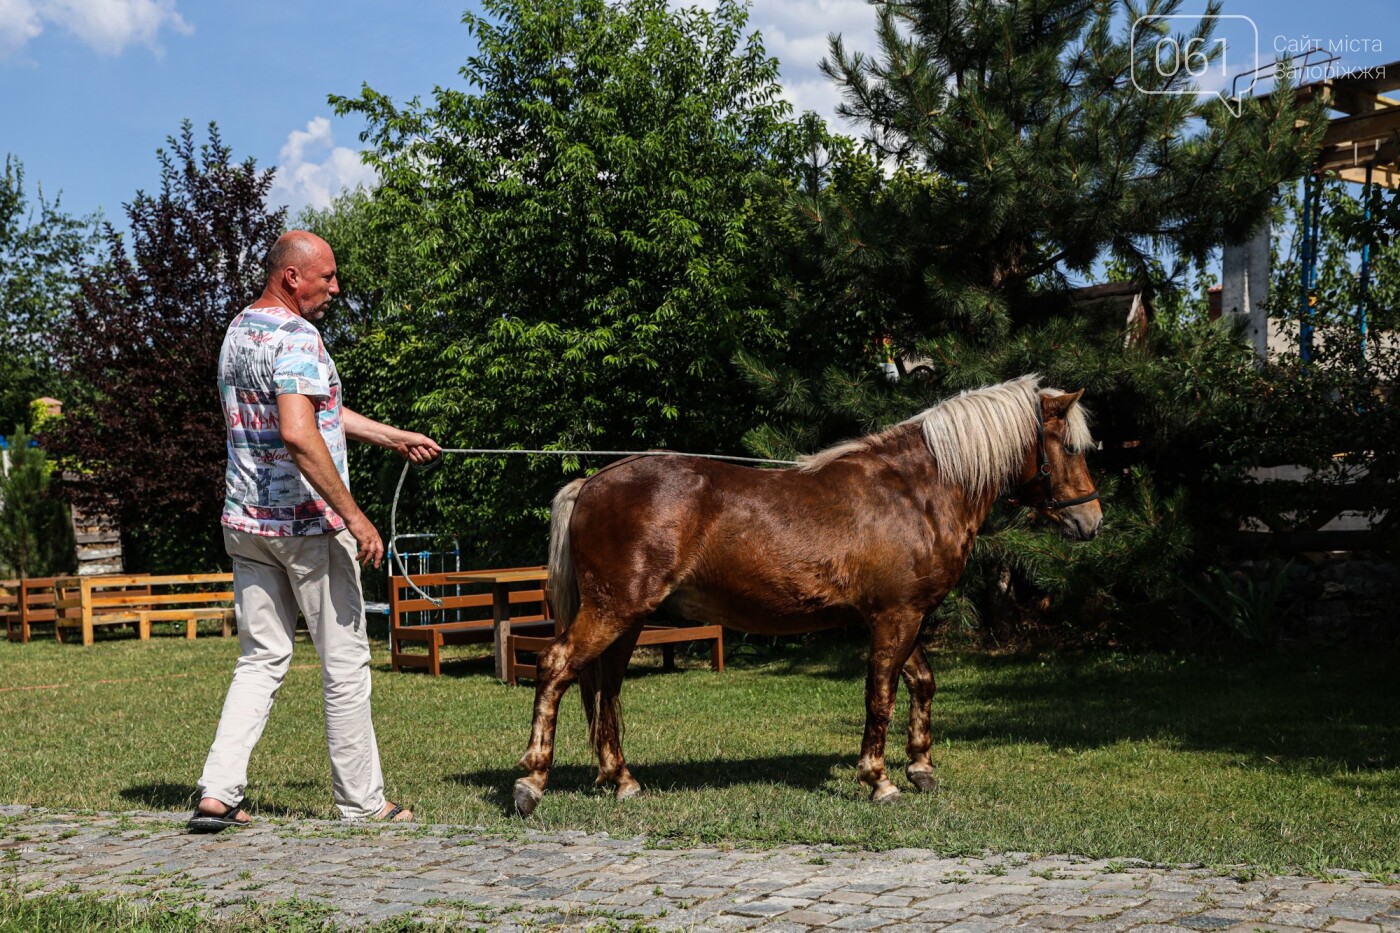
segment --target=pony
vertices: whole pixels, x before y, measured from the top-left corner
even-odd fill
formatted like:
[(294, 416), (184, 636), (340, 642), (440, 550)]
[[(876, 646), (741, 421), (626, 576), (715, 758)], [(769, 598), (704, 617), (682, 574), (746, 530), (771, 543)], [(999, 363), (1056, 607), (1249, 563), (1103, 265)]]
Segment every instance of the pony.
[(656, 612), (769, 636), (802, 633), (863, 620), (870, 632), (865, 723), (857, 774), (875, 803), (891, 802), (901, 794), (885, 769), (885, 743), (900, 676), (910, 692), (906, 774), (916, 792), (937, 788), (930, 753), (934, 678), (918, 640), (922, 621), (949, 593), (966, 566), (979, 529), (1002, 491), (1050, 518), (1070, 540), (1089, 540), (1099, 532), (1103, 513), (1083, 455), (1093, 443), (1079, 393), (1042, 388), (1035, 374), (950, 397), (900, 424), (802, 458), (790, 469), (760, 469), (682, 455), (626, 458), (563, 487), (553, 500), (547, 587), (562, 631), (538, 658), (531, 736), (512, 795), (517, 813), (529, 817), (543, 796), (552, 763), (558, 706), (569, 685), (578, 679), (599, 768), (597, 783), (611, 782), (620, 801), (642, 790), (623, 758), (619, 697), (625, 669), (645, 621)]

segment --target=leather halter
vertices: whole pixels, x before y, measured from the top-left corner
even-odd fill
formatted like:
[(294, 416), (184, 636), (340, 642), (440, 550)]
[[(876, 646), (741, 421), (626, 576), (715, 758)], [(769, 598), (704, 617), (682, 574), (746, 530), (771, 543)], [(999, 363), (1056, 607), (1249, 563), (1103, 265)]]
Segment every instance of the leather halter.
[[(1036, 409), (1037, 422), (1039, 468), (1036, 476), (1017, 487), (1014, 495), (1008, 496), (1006, 500), (1009, 504), (1051, 510), (1056, 510), (1082, 504), (1099, 499), (1099, 494), (1097, 490), (1088, 494), (1068, 499), (1058, 499), (1054, 498), (1051, 476), (1051, 470), (1046, 447), (1043, 411), (1038, 402)], [(1043, 483), (1044, 495), (1040, 500), (1033, 502), (1028, 501), (1021, 491), (1038, 483)]]

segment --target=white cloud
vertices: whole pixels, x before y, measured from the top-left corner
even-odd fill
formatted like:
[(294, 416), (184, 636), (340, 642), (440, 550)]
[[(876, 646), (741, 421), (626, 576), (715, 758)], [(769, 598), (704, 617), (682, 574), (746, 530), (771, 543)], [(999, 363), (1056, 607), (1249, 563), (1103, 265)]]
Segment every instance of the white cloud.
[[(867, 0), (753, 0), (749, 10), (748, 27), (761, 33), (766, 53), (779, 59), (784, 98), (793, 106), (795, 115), (810, 110), (819, 114), (836, 130), (849, 133), (859, 130), (836, 117), (835, 108), (840, 99), (840, 91), (836, 84), (820, 73), (819, 64), (829, 53), (829, 36), (840, 34), (848, 54), (857, 51), (869, 54), (878, 50), (875, 35), (876, 10)], [(717, 8), (716, 0), (670, 0), (673, 7), (697, 7), (712, 12)]]
[(872, 53), (878, 48), (874, 34), (876, 11), (867, 0), (754, 0), (748, 24), (761, 32), (767, 52), (780, 60), (785, 97), (797, 111), (814, 110), (836, 129), (851, 133), (853, 128), (835, 116), (835, 108), (840, 99), (839, 87), (819, 71), (819, 64), (829, 53), (829, 35), (840, 34), (848, 53), (856, 51)]
[(56, 25), (101, 54), (116, 55), (133, 43), (144, 45), (157, 54), (162, 51), (159, 41), (160, 32), (167, 29), (185, 35), (191, 34), (194, 28), (175, 10), (176, 0), (0, 0), (0, 56), (6, 57), (17, 52), (42, 32), (46, 24)]
[[(323, 210), (340, 191), (361, 185), (372, 187), (376, 180), (374, 170), (361, 162), (359, 151), (335, 145), (330, 119), (318, 116), (308, 122), (305, 130), (295, 130), (289, 133), (279, 155), (279, 163), (269, 199), (270, 204), (287, 205), (292, 216), (307, 206)], [(324, 158), (319, 163), (308, 159), (322, 154)]]
[(42, 32), (42, 23), (33, 3), (28, 0), (0, 0), (0, 59), (6, 58), (22, 49), (28, 42)]
[(836, 107), (840, 100), (840, 90), (834, 82), (819, 73), (815, 77), (798, 81), (784, 79), (782, 97), (792, 105), (794, 116), (810, 110), (822, 116), (833, 129), (848, 133), (853, 129), (836, 116)]

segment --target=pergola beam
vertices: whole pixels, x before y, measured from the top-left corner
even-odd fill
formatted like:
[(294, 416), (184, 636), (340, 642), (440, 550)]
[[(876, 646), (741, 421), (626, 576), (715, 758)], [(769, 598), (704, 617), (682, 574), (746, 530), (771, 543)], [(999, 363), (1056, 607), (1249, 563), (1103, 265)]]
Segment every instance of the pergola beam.
[(1361, 183), (1368, 181), (1392, 189), (1400, 188), (1400, 101), (1382, 95), (1400, 88), (1400, 62), (1373, 70), (1377, 76), (1359, 77), (1343, 76), (1295, 89), (1300, 101), (1319, 99), (1332, 109), (1349, 115), (1330, 120), (1314, 169), (1320, 172), (1333, 172), (1346, 181)]
[(1330, 171), (1351, 182), (1365, 182), (1367, 166), (1373, 167), (1372, 181), (1387, 188), (1400, 188), (1400, 108), (1331, 121), (1315, 164), (1316, 171)]

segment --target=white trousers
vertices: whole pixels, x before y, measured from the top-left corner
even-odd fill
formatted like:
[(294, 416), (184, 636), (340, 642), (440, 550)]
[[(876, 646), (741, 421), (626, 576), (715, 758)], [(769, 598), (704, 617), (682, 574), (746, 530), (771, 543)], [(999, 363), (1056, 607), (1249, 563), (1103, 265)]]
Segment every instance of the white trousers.
[(286, 537), (267, 537), (224, 528), (225, 547), (233, 562), (235, 612), (241, 651), (199, 785), (202, 797), (213, 797), (231, 806), (243, 798), (249, 758), (264, 729), (275, 696), (290, 666), (296, 621), (299, 609), (321, 660), (326, 732), (330, 755), (335, 802), (344, 820), (376, 817), (385, 804), (384, 784), (371, 716), (370, 657), (355, 540), (349, 532)]

